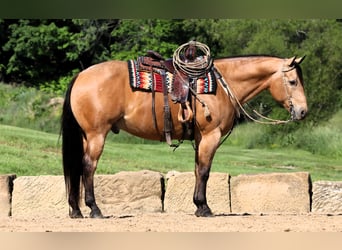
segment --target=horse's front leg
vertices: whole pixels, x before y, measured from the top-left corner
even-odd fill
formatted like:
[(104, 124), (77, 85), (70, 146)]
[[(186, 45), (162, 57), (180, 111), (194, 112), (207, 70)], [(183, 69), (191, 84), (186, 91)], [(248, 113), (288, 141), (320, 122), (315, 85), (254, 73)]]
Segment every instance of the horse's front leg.
[(83, 183), (85, 191), (85, 204), (91, 209), (90, 216), (92, 218), (103, 218), (102, 212), (99, 208), (96, 203), (94, 191), (94, 177), (95, 171), (97, 167), (97, 163), (102, 153), (103, 149), (104, 142), (104, 138), (102, 135), (98, 135), (94, 137), (88, 137), (87, 143), (86, 150), (83, 161), (84, 165), (83, 172)]
[(210, 169), (210, 165), (203, 166), (199, 165), (196, 162), (195, 170), (195, 174), (196, 180), (194, 193), (193, 197), (193, 201), (197, 208), (195, 215), (199, 217), (207, 217), (212, 216), (212, 212), (207, 203), (206, 194), (207, 183), (209, 176)]
[(210, 135), (202, 136), (199, 142), (195, 142), (197, 146), (195, 154), (195, 174), (196, 180), (194, 193), (193, 200), (197, 208), (195, 215), (199, 217), (208, 217), (213, 215), (207, 203), (206, 192), (207, 186), (207, 182), (209, 178), (210, 170), (214, 155), (218, 147), (221, 133), (213, 131)]

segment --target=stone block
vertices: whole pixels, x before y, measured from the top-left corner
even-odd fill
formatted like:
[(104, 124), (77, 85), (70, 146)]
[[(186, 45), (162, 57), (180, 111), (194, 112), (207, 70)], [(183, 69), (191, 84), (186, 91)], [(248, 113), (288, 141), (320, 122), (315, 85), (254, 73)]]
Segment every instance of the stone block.
[(156, 212), (162, 212), (163, 210), (162, 198), (165, 192), (164, 185), (164, 178), (162, 174), (158, 172), (143, 170), (144, 171), (132, 172), (120, 172), (114, 175), (98, 175), (94, 181), (96, 200), (104, 215), (115, 215)]
[(317, 213), (338, 214), (342, 214), (342, 182), (338, 181), (318, 181), (313, 183), (312, 206), (312, 212)]
[(12, 200), (12, 217), (35, 217), (39, 216), (50, 217), (63, 217), (68, 216), (68, 208), (67, 199), (65, 191), (64, 176), (21, 176), (16, 178), (14, 182)]
[(293, 214), (310, 213), (310, 189), (311, 185), (309, 173), (303, 172), (298, 172), (296, 173), (276, 173), (247, 175), (241, 175), (231, 178), (231, 205), (232, 213), (245, 213), (258, 214), (262, 213), (269, 214)]
[[(167, 174), (167, 184), (164, 203), (165, 208), (165, 212), (172, 213), (181, 213), (192, 214), (196, 211), (196, 207), (193, 202), (193, 196), (195, 185), (195, 177), (194, 173), (190, 172), (186, 172), (184, 173), (174, 173), (171, 175)], [(208, 181), (207, 188), (207, 201), (209, 206), (214, 214), (225, 214), (230, 213), (229, 186), (229, 180), (230, 176), (226, 173), (211, 173)]]

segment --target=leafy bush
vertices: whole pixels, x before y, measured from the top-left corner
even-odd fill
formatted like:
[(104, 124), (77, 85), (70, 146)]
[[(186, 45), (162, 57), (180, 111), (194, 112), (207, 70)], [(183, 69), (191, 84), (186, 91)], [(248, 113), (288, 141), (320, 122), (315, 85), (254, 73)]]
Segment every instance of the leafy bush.
[(319, 126), (313, 128), (301, 129), (295, 132), (294, 137), (295, 135), (296, 140), (294, 144), (295, 148), (302, 148), (312, 153), (322, 155), (338, 158), (338, 157), (342, 157), (342, 129), (341, 125), (342, 119), (342, 110), (340, 110), (327, 122)]
[(60, 77), (58, 80), (53, 80), (42, 83), (39, 85), (39, 89), (47, 93), (48, 93), (59, 96), (63, 96), (67, 89), (72, 79), (77, 73), (78, 71), (76, 70), (74, 70), (65, 76)]
[(50, 132), (58, 133), (60, 124), (61, 106), (62, 98), (56, 99), (53, 95), (45, 93), (34, 88), (18, 87), (13, 87), (8, 85), (0, 84), (0, 95), (1, 99), (0, 106), (0, 123), (4, 124)]
[(342, 156), (342, 135), (341, 131), (327, 127), (318, 127), (311, 131), (306, 131), (299, 134), (299, 130), (296, 134), (297, 141), (296, 139), (295, 146), (298, 148), (304, 149), (314, 154), (322, 155), (336, 158)]

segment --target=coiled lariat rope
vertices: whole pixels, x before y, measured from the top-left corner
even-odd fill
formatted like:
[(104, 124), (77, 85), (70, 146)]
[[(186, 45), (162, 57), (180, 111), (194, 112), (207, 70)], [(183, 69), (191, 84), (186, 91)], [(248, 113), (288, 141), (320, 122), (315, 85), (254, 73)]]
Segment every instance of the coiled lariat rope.
[[(205, 44), (195, 41), (191, 41), (178, 47), (175, 51), (173, 55), (173, 65), (175, 69), (180, 71), (185, 74), (193, 78), (196, 78), (202, 76), (210, 70), (212, 66), (212, 60), (210, 55), (210, 51), (209, 47)], [(204, 54), (194, 57), (193, 60), (189, 60), (185, 57), (186, 51), (191, 45)]]
[[(213, 65), (213, 61), (210, 55), (210, 48), (205, 44), (195, 41), (191, 41), (178, 47), (175, 51), (173, 55), (173, 65), (175, 70), (182, 72), (178, 75), (182, 78), (183, 82), (189, 82), (188, 80), (183, 78), (182, 74), (192, 78), (195, 82), (198, 78), (202, 77), (211, 70)], [(189, 89), (194, 96), (202, 105), (204, 109), (204, 113), (205, 117), (209, 117), (210, 113), (208, 105), (202, 100), (198, 96), (195, 90), (188, 86)], [(191, 52), (195, 53), (191, 55), (190, 54), (191, 58), (187, 58), (188, 49), (192, 48), (196, 50)], [(198, 49), (203, 54), (197, 53)]]

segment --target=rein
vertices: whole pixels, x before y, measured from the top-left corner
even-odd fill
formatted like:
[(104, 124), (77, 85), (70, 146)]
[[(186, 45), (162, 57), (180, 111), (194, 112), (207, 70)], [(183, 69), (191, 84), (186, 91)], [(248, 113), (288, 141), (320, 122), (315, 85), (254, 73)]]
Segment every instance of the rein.
[(227, 83), (224, 79), (222, 75), (218, 70), (216, 67), (215, 70), (218, 76), (217, 78), (219, 79), (226, 92), (234, 102), (236, 102), (242, 112), (251, 120), (255, 122), (260, 124), (271, 125), (285, 124), (290, 122), (293, 121), (294, 114), (292, 99), (291, 101), (292, 96), (288, 93), (286, 85), (285, 72), (287, 72), (292, 70), (296, 67), (290, 67), (282, 70), (283, 76), (282, 75), (283, 82), (288, 100), (290, 108), (291, 118), (287, 120), (282, 120), (274, 119), (267, 117), (266, 117), (259, 113), (254, 109), (253, 110), (253, 111), (258, 117), (263, 119), (267, 121), (261, 121), (252, 117), (245, 109), (238, 99), (236, 97), (231, 89)]

